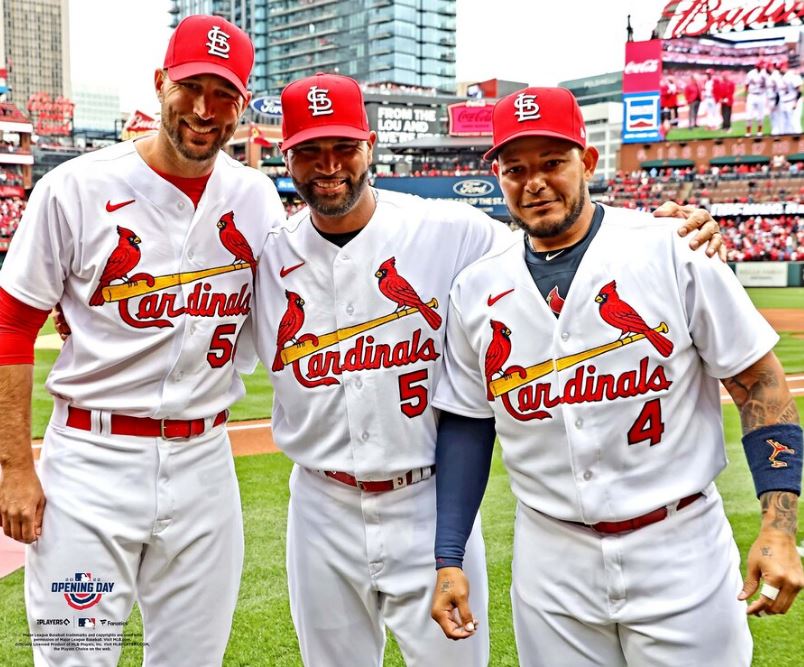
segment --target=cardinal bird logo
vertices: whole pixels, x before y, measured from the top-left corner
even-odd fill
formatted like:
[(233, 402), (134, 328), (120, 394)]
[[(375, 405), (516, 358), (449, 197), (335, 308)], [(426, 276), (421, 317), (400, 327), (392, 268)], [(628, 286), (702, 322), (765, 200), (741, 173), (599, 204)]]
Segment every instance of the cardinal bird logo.
[(503, 373), (502, 368), (508, 359), (511, 351), (511, 343), (510, 339), (511, 331), (504, 323), (494, 320), (490, 320), (490, 324), (492, 331), (492, 337), (486, 352), (485, 361), (485, 374), (487, 386), (487, 400), (492, 401), (493, 397), (490, 386), (493, 376), (498, 373)]
[(603, 320), (612, 326), (621, 330), (621, 338), (629, 333), (636, 334), (643, 334), (662, 357), (669, 357), (674, 347), (672, 342), (663, 335), (647, 325), (641, 316), (627, 303), (620, 298), (616, 290), (616, 282), (612, 281), (602, 287), (595, 299), (599, 306), (600, 314)]
[(305, 316), (303, 308), (305, 301), (296, 293), (285, 290), (285, 295), (287, 299), (287, 308), (280, 322), (277, 335), (277, 349), (274, 361), (272, 367), (272, 371), (279, 372), (284, 368), (284, 364), (281, 358), (281, 354), (284, 347), (290, 341), (296, 343), (296, 337), (304, 322)]
[(559, 315), (566, 300), (560, 296), (557, 286), (554, 286), (548, 294), (546, 298), (546, 301), (551, 310), (555, 315)]
[(140, 261), (141, 253), (139, 246), (141, 239), (131, 230), (117, 225), (117, 233), (119, 237), (117, 245), (109, 257), (100, 278), (97, 288), (89, 300), (89, 304), (93, 306), (103, 305), (105, 301), (102, 292), (114, 280), (121, 279), (130, 284), (128, 275)]
[(430, 307), (424, 303), (407, 280), (399, 275), (395, 267), (395, 258), (391, 257), (381, 264), (375, 275), (378, 279), (379, 291), (386, 297), (397, 304), (397, 310), (407, 307), (416, 308), (433, 330), (437, 330), (442, 322), (442, 318)]
[(219, 229), (220, 239), (223, 245), (235, 258), (235, 262), (243, 262), (248, 263), (251, 267), (252, 275), (255, 276), (256, 270), (256, 262), (251, 248), (243, 234), (236, 227), (234, 221), (234, 213), (231, 211), (222, 216), (216, 225)]

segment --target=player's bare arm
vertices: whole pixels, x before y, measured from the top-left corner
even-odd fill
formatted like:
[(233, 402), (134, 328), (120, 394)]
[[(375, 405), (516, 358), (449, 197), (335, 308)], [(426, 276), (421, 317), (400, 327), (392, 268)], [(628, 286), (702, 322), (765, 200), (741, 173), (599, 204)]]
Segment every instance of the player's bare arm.
[[(772, 351), (741, 373), (722, 381), (740, 411), (747, 456), (759, 489), (762, 482), (774, 486), (776, 476), (780, 487), (800, 486), (801, 441), (798, 411), (785, 381), (782, 367)], [(745, 600), (757, 591), (761, 579), (760, 597), (749, 605), (747, 613), (757, 615), (786, 613), (804, 584), (804, 572), (796, 546), (798, 493), (784, 489), (770, 489), (761, 493), (762, 522), (760, 532), (749, 553), (747, 574), (740, 598)], [(757, 446), (762, 450), (759, 456), (755, 454)]]
[(45, 498), (35, 470), (30, 440), (31, 426), (31, 397), (33, 377), (33, 366), (29, 364), (0, 366), (0, 411), (4, 416), (4, 427), (0, 433), (0, 518), (5, 535), (24, 543), (34, 542), (40, 535), (45, 504)]
[(652, 213), (656, 217), (673, 217), (685, 220), (678, 229), (678, 234), (683, 237), (695, 232), (690, 239), (689, 244), (692, 249), (697, 249), (707, 243), (705, 252), (711, 258), (717, 253), (722, 262), (727, 262), (727, 250), (718, 224), (705, 209), (695, 207), (691, 205), (683, 205), (670, 201), (666, 201)]
[(463, 639), (472, 636), (476, 629), (478, 623), (469, 606), (469, 582), (462, 569), (458, 567), (445, 567), (438, 570), (431, 611), (431, 616), (441, 627), (445, 635), (454, 640)]

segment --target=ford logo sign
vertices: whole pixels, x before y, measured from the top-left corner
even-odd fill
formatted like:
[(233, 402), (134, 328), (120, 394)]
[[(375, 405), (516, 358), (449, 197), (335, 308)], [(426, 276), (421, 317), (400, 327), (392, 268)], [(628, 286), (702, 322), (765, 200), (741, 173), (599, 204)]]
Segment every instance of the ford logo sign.
[(470, 180), (463, 180), (454, 184), (452, 189), (455, 194), (466, 197), (475, 197), (489, 195), (494, 189), (493, 183), (482, 180), (472, 179)]
[(264, 115), (277, 117), (282, 115), (280, 99), (279, 97), (260, 97), (252, 99), (250, 105), (253, 110)]

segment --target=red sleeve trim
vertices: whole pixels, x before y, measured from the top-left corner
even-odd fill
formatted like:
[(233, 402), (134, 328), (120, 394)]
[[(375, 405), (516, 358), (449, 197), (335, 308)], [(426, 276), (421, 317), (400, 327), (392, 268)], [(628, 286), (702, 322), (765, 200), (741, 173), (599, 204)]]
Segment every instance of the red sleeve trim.
[(41, 310), (30, 306), (20, 301), (0, 288), (0, 365), (34, 364), (34, 343), (39, 331), (44, 324), (50, 312), (49, 310)]

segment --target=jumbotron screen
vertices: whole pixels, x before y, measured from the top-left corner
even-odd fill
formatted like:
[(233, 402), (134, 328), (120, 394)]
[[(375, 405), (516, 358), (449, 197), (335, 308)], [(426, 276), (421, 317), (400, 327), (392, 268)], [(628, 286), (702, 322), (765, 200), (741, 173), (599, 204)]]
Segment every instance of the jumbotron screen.
[(708, 138), (802, 134), (802, 74), (804, 36), (800, 26), (725, 33), (714, 35), (692, 36), (627, 43), (623, 82), (623, 143), (644, 143), (668, 140), (679, 141)]

